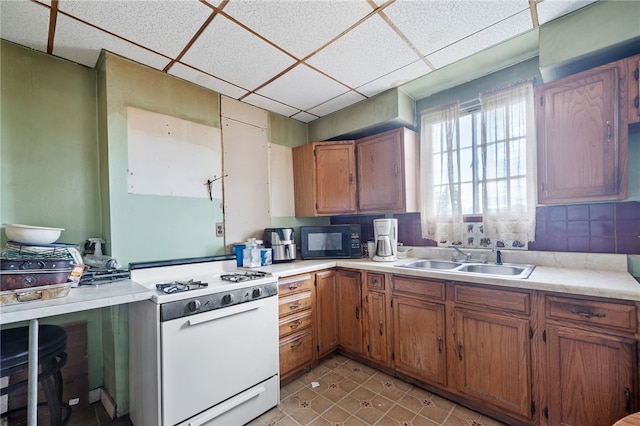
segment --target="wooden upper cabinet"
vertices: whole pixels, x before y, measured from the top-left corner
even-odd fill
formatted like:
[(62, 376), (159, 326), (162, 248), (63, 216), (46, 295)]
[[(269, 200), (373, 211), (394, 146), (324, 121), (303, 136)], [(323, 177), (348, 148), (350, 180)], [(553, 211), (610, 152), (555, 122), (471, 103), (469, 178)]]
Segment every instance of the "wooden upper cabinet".
[(406, 128), (401, 128), (356, 140), (358, 203), (358, 212), (414, 212), (419, 210), (418, 201), (418, 145), (416, 133)]
[(626, 129), (621, 129), (621, 124), (627, 121), (620, 118), (619, 63), (614, 62), (540, 86), (536, 90), (538, 157), (539, 203), (548, 204), (624, 199), (627, 195), (627, 148)]
[(636, 55), (621, 61), (625, 69), (626, 94), (627, 94), (624, 105), (628, 112), (628, 123), (631, 124), (640, 122), (640, 55)]
[(296, 216), (301, 216), (305, 217), (352, 213), (356, 212), (356, 180), (355, 146), (353, 141), (341, 141), (337, 142), (316, 142), (303, 145), (292, 150), (293, 157), (295, 203)]

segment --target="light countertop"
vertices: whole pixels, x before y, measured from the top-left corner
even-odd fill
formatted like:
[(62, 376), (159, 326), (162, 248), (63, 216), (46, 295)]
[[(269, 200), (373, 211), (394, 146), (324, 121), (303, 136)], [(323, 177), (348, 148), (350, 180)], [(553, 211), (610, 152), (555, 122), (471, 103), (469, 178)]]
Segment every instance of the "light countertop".
[(429, 278), (517, 288), (535, 290), (627, 300), (640, 301), (640, 284), (628, 272), (619, 270), (606, 270), (550, 266), (536, 266), (529, 278), (524, 279), (490, 276), (452, 272), (441, 270), (421, 270), (402, 268), (396, 266), (419, 258), (407, 258), (392, 262), (375, 262), (368, 259), (335, 259), (313, 260), (299, 260), (289, 263), (281, 263), (259, 269), (270, 272), (279, 277), (283, 277), (312, 272), (333, 267), (350, 268), (385, 273), (390, 273), (421, 278)]
[(84, 285), (71, 288), (68, 295), (60, 298), (38, 301), (24, 302), (0, 307), (0, 324), (5, 324), (88, 310), (130, 303), (151, 298), (149, 289), (131, 280), (124, 280), (112, 283), (97, 285)]

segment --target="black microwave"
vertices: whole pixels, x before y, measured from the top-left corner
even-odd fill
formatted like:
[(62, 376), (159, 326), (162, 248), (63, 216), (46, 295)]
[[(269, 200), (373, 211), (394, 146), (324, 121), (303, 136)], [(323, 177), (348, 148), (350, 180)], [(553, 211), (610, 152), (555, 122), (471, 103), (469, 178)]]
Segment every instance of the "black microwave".
[(361, 231), (361, 226), (358, 224), (344, 224), (340, 225), (312, 226), (300, 226), (301, 259), (337, 258), (362, 258)]

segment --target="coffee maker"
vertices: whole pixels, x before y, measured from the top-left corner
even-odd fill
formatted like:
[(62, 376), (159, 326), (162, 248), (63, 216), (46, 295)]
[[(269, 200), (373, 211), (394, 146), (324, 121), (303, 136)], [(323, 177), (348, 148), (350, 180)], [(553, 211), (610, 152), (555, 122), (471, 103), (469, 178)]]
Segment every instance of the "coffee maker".
[(398, 230), (397, 219), (374, 219), (373, 223), (374, 225), (375, 253), (372, 260), (377, 261), (397, 261), (397, 250)]
[(296, 259), (296, 245), (294, 239), (294, 228), (265, 228), (263, 236), (264, 248), (272, 248), (272, 262), (275, 263), (289, 262)]

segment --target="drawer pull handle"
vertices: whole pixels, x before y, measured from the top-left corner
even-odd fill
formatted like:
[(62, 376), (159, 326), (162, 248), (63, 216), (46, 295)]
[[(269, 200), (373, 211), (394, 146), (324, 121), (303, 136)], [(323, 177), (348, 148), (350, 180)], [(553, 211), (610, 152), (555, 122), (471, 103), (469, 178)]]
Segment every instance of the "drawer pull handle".
[(383, 323), (380, 319), (379, 324), (379, 335), (382, 336), (383, 334)]
[(294, 322), (290, 325), (291, 330), (292, 329), (298, 328), (301, 324), (302, 326), (302, 321), (300, 320), (298, 320)]
[(438, 349), (438, 351), (441, 355), (442, 351), (442, 337), (440, 336), (437, 337)]
[(293, 310), (299, 308), (301, 306), (301, 302), (300, 301), (296, 301), (295, 303), (289, 305), (290, 310)]
[(359, 306), (356, 306), (355, 311), (355, 317), (356, 319), (360, 319), (360, 310)]
[(459, 361), (462, 361), (462, 352), (463, 346), (461, 342), (459, 342), (458, 345), (458, 357)]
[(290, 345), (291, 350), (292, 349), (295, 349), (299, 347), (303, 343), (302, 340), (303, 339), (298, 339)]
[(294, 290), (298, 288), (302, 285), (302, 282), (294, 282), (296, 283), (291, 283), (288, 287), (289, 290)]
[(607, 314), (597, 313), (585, 312), (574, 309), (573, 310), (572, 308), (571, 313), (581, 316), (588, 319), (593, 317), (600, 318), (605, 318)]

